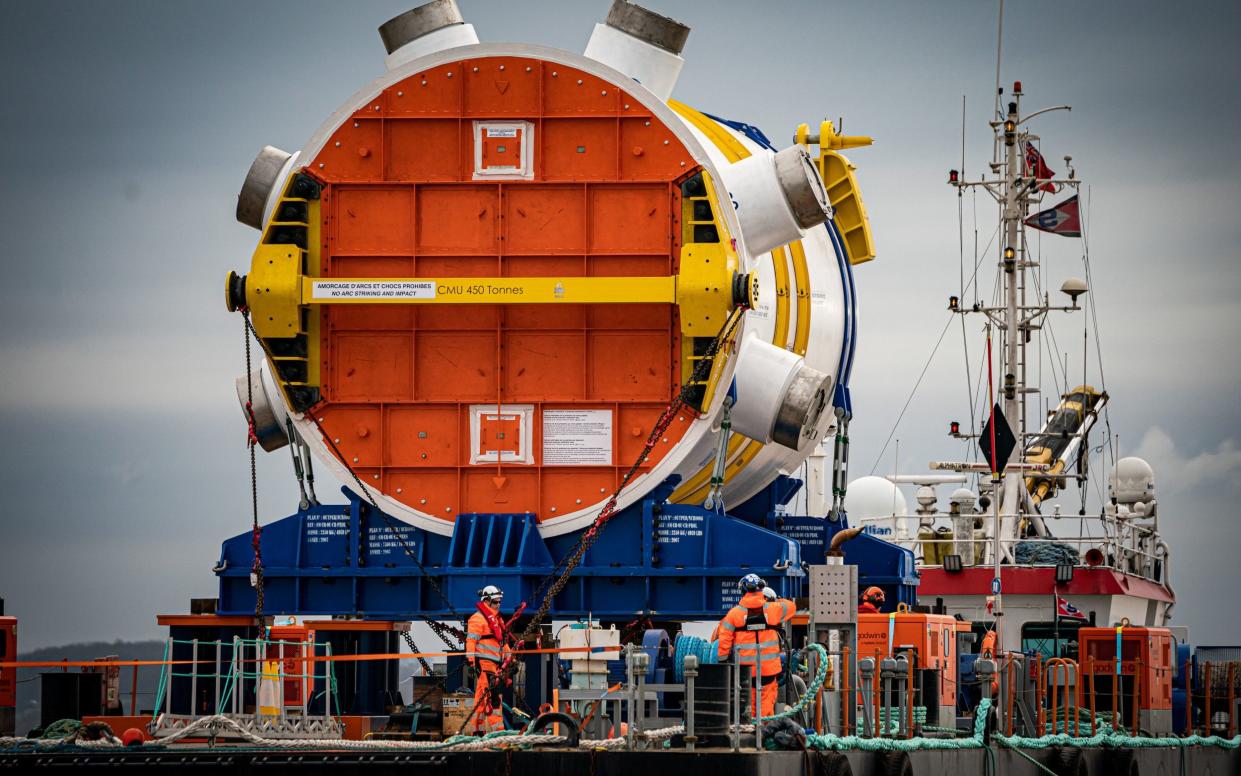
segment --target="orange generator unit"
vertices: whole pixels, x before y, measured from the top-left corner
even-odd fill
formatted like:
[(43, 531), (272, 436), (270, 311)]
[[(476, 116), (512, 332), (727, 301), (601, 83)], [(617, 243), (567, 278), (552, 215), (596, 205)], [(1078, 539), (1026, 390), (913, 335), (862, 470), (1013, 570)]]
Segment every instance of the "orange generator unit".
[(1078, 632), (1080, 667), (1083, 678), (1083, 704), (1097, 713), (1111, 713), (1117, 727), (1144, 731), (1152, 735), (1172, 734), (1172, 700), (1173, 644), (1170, 630), (1163, 628), (1118, 626), (1114, 627), (1082, 627)]
[[(927, 707), (927, 724), (951, 726), (955, 724), (955, 702), (957, 686), (957, 629), (960, 621), (948, 615), (903, 611), (895, 613), (857, 614), (857, 658), (874, 658), (877, 665), (883, 658), (906, 656), (911, 666), (910, 673), (905, 679), (913, 693), (914, 704)], [(879, 671), (875, 672), (876, 693), (879, 693)]]

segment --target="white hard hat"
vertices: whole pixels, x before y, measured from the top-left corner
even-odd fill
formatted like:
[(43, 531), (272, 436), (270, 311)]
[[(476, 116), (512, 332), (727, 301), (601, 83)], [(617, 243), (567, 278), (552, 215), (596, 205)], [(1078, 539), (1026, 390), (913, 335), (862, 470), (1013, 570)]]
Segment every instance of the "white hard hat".
[(767, 601), (776, 601), (778, 597), (777, 593), (773, 588), (769, 587), (764, 587), (762, 590), (762, 594)]
[(488, 585), (478, 591), (478, 596), (480, 600), (502, 600), (504, 593), (496, 586), (492, 585)]

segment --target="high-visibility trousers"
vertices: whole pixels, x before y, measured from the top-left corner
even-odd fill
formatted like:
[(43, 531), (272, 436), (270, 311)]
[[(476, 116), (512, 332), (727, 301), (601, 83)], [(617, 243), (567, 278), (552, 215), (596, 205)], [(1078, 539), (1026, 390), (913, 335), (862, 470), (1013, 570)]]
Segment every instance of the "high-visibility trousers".
[(776, 675), (769, 677), (764, 677), (763, 680), (770, 680), (765, 683), (761, 684), (761, 712), (762, 716), (770, 716), (774, 714), (778, 691), (778, 684)]
[[(498, 671), (479, 671), (474, 694), (475, 710), (473, 716), (475, 733), (487, 733), (505, 729), (498, 685)], [(492, 685), (496, 685), (494, 695)]]
[(749, 713), (754, 716), (772, 716), (775, 712), (775, 706), (778, 694), (778, 675), (772, 675), (767, 677), (759, 677), (759, 683), (757, 687), (752, 685), (751, 699)]

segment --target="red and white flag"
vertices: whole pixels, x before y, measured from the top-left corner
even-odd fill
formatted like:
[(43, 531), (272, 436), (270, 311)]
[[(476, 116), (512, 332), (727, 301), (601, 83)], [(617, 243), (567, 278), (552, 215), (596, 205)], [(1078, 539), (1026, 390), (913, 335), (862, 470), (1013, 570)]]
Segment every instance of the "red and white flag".
[[(1030, 141), (1026, 139), (1024, 159), (1025, 174), (1040, 180), (1054, 179), (1055, 173), (1049, 167), (1041, 154)], [(1048, 182), (1042, 184), (1038, 187), (1042, 192), (1055, 193), (1058, 189), (1056, 184)]]
[(1024, 221), (1026, 225), (1039, 230), (1064, 236), (1075, 237), (1081, 237), (1080, 211), (1078, 197), (1075, 195), (1052, 207), (1034, 214)]
[(1057, 616), (1064, 618), (1087, 619), (1086, 614), (1072, 605), (1065, 598), (1057, 597)]

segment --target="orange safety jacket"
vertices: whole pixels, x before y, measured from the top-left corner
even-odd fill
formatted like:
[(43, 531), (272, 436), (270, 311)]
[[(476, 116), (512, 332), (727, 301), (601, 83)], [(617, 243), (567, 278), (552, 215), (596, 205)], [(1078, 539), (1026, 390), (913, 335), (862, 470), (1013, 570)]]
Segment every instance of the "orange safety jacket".
[(496, 638), (483, 614), (477, 611), (470, 616), (467, 625), (466, 658), (471, 665), (477, 665), (483, 672), (493, 672), (497, 670), (503, 658), (503, 646)]
[(792, 601), (782, 599), (772, 602), (766, 602), (761, 591), (745, 592), (738, 605), (731, 609), (720, 622), (717, 654), (720, 661), (727, 660), (735, 644), (738, 662), (744, 664), (758, 665), (760, 677), (777, 676), (781, 670), (778, 627), (792, 619), (796, 608)]

